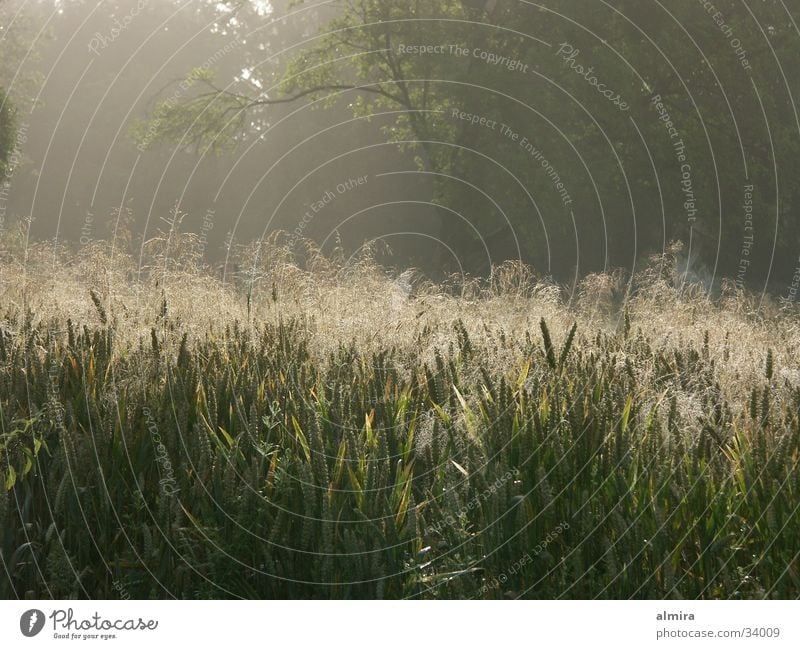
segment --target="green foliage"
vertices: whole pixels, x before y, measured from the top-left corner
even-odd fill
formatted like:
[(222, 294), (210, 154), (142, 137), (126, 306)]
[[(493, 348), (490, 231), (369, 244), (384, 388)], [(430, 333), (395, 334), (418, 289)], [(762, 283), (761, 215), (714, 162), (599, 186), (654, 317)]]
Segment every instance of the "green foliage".
[[(0, 461), (6, 486), (0, 490), (0, 549), (5, 567), (0, 596), (114, 598), (123, 586), (129, 597), (538, 598), (793, 597), (799, 587), (796, 560), (800, 547), (798, 510), (800, 435), (797, 394), (768, 382), (753, 388), (752, 404), (727, 402), (720, 392), (714, 355), (683, 344), (655, 344), (640, 333), (584, 335), (575, 325), (558, 341), (542, 319), (543, 347), (530, 341), (516, 363), (501, 372), (484, 361), (502, 336), (470, 337), (463, 321), (452, 323), (460, 344), (435, 353), (435, 364), (392, 348), (364, 351), (344, 343), (325, 360), (313, 356), (304, 322), (288, 320), (250, 330), (235, 326), (193, 338), (175, 331), (176, 347), (168, 344), (166, 327), (151, 330), (153, 344), (116, 351), (114, 325), (80, 330), (68, 321), (59, 335), (46, 330), (40, 320), (10, 318), (0, 341)], [(642, 383), (642, 371), (658, 378)], [(700, 409), (683, 408), (688, 398)]]
[(2, 483), (7, 491), (11, 490), (19, 479), (25, 478), (32, 469), (41, 449), (46, 447), (40, 432), (38, 434), (36, 424), (39, 417), (35, 417), (30, 419), (11, 421), (11, 430), (0, 434), (0, 456), (4, 460), (2, 470)]
[[(747, 278), (791, 276), (794, 260), (800, 232), (790, 210), (800, 199), (800, 183), (790, 175), (776, 187), (775, 166), (789, 168), (800, 152), (792, 89), (799, 86), (796, 29), (779, 3), (760, 3), (756, 11), (736, 2), (719, 6), (726, 33), (700, 3), (679, 3), (673, 7), (651, 7), (638, 0), (578, 5), (572, 0), (527, 3), (448, 0), (401, 2), (394, 0), (341, 0), (325, 6), (331, 18), (297, 48), (266, 43), (267, 53), (292, 52), (280, 78), (273, 79), (275, 62), (259, 53), (241, 59), (260, 82), (246, 90), (210, 87), (207, 93), (153, 110), (153, 137), (205, 149), (219, 133), (224, 144), (262, 134), (272, 104), (294, 101), (347, 105), (360, 117), (391, 113), (382, 119), (387, 139), (410, 151), (433, 184), (448, 245), (469, 257), (483, 239), (503, 257), (517, 256), (517, 242), (525, 260), (549, 275), (564, 276), (578, 264), (582, 273), (630, 263), (631, 248), (643, 254), (662, 248), (664, 240), (692, 241), (692, 253), (724, 276), (736, 276), (748, 232), (745, 219), (723, 219), (721, 215), (741, 213), (744, 186), (754, 185), (753, 212), (765, 215), (764, 231), (778, 231), (776, 252), (767, 236), (755, 237)], [(691, 167), (693, 202), (681, 191), (683, 161)], [(624, 112), (598, 92), (599, 84), (626, 99)], [(581, 246), (579, 260), (572, 249), (575, 235), (583, 241), (604, 241), (604, 246)], [(675, 131), (666, 129), (653, 97), (659, 97)], [(449, 227), (453, 212), (465, 216), (470, 226)], [(563, 45), (576, 54), (570, 63), (559, 52)], [(413, 47), (440, 47), (436, 52), (420, 52)], [(681, 143), (683, 160), (677, 159), (675, 145)]]
[(10, 160), (15, 148), (16, 138), (16, 115), (14, 107), (6, 93), (0, 87), (0, 181), (4, 179), (10, 172), (9, 166)]
[[(139, 149), (143, 151), (162, 141), (176, 142), (182, 148), (204, 154), (210, 152), (220, 153), (233, 149), (245, 126), (247, 102), (242, 98), (229, 93), (218, 93), (213, 90), (213, 70), (197, 68), (191, 71), (168, 99), (157, 102), (146, 119), (136, 120), (131, 127), (129, 133)], [(201, 92), (196, 88), (200, 84), (206, 86), (206, 92)]]

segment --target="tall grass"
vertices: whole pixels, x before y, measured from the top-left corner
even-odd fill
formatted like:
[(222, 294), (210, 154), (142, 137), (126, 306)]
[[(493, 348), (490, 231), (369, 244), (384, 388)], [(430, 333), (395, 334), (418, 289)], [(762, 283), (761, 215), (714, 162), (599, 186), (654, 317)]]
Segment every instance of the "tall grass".
[(488, 282), (456, 282), (445, 288), (418, 281), (400, 284), (369, 261), (306, 254), (302, 261), (273, 243), (236, 250), (236, 272), (201, 267), (193, 239), (172, 234), (146, 244), (143, 265), (136, 256), (99, 242), (77, 254), (40, 245), (22, 252), (7, 240), (0, 269), (0, 478), (0, 597), (129, 597), (592, 598), (795, 597), (799, 589), (800, 376), (797, 317), (742, 294), (727, 293), (718, 301), (690, 293), (670, 276), (670, 259), (658, 260), (624, 292), (620, 276), (593, 276), (574, 292), (548, 283), (516, 264), (498, 268)]

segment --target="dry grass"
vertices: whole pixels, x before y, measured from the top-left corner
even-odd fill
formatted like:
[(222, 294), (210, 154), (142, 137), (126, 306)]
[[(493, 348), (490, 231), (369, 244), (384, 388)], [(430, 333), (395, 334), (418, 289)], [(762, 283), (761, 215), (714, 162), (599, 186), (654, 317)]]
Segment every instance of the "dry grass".
[[(296, 319), (306, 327), (312, 353), (323, 360), (343, 342), (352, 342), (365, 353), (392, 347), (416, 357), (422, 348), (425, 361), (433, 361), (433, 351), (459, 342), (452, 323), (462, 320), (472, 341), (504, 338), (509, 344), (491, 348), (485, 359), (492, 371), (503, 371), (517, 362), (526, 335), (544, 318), (558, 341), (577, 321), (587, 350), (592, 349), (594, 331), (619, 332), (627, 326), (632, 332), (669, 347), (708, 347), (725, 396), (738, 401), (747, 397), (753, 380), (763, 375), (766, 349), (772, 350), (776, 373), (792, 385), (800, 383), (800, 319), (795, 312), (782, 311), (770, 297), (743, 293), (728, 286), (721, 297), (712, 300), (697, 286), (683, 286), (675, 275), (675, 259), (669, 255), (652, 259), (652, 265), (631, 279), (621, 271), (586, 276), (574, 291), (542, 280), (530, 268), (511, 262), (495, 268), (489, 280), (455, 278), (447, 285), (433, 285), (417, 273), (407, 273), (412, 279), (392, 277), (376, 266), (368, 252), (353, 260), (340, 254), (325, 258), (310, 242), (299, 242), (300, 253), (279, 246), (279, 234), (266, 243), (234, 247), (227, 263), (212, 267), (202, 264), (196, 235), (164, 234), (145, 243), (137, 254), (100, 240), (73, 252), (38, 243), (25, 249), (20, 235), (14, 243), (7, 234), (0, 266), (0, 300), (10, 314), (29, 308), (35, 320), (95, 325), (100, 323), (90, 292), (94, 291), (120, 334), (118, 350), (128, 349), (149, 338), (151, 328), (164, 324), (164, 307), (175, 335), (164, 342), (176, 346), (184, 332), (201, 339), (209, 330), (219, 332), (234, 324), (255, 330), (265, 324)], [(636, 366), (644, 382), (653, 379), (651, 367)]]

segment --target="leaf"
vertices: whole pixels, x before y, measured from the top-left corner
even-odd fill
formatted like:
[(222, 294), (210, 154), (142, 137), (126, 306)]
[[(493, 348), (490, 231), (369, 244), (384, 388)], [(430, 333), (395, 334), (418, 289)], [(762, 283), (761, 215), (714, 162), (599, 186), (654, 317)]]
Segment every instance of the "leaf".
[(26, 476), (32, 468), (33, 464), (33, 456), (32, 451), (28, 448), (24, 448), (23, 451), (25, 455), (25, 465), (22, 472), (22, 477)]
[(540, 398), (539, 415), (539, 421), (542, 426), (546, 426), (549, 420), (550, 409), (549, 406), (549, 396), (546, 390), (543, 390)]
[(308, 462), (311, 462), (311, 456), (308, 442), (301, 428), (299, 423), (293, 414), (291, 417), (294, 430), (298, 441)]
[(462, 407), (465, 412), (472, 414), (470, 409), (464, 398), (458, 389), (454, 384), (453, 389), (456, 395), (458, 400)]
[(347, 447), (346, 438), (343, 437), (340, 444), (334, 469), (334, 473), (333, 480), (334, 484), (339, 484), (343, 471)]
[(265, 494), (267, 498), (271, 497), (274, 489), (275, 481), (275, 475), (277, 467), (278, 457), (277, 453), (272, 456), (269, 468), (267, 472), (265, 486)]
[(348, 463), (347, 470), (351, 483), (351, 484), (356, 500), (356, 505), (359, 510), (363, 508), (364, 502), (364, 493), (361, 484), (352, 469)]
[(223, 427), (219, 426), (219, 430), (228, 444), (231, 449), (235, 444), (234, 440), (231, 436)]
[(410, 493), (412, 481), (410, 474), (405, 483), (397, 510), (395, 521), (396, 528), (399, 530), (402, 526), (408, 507)]
[[(205, 417), (202, 412), (198, 412), (200, 418), (207, 430), (209, 435), (213, 440), (220, 452), (224, 453), (229, 450), (234, 446), (235, 442), (228, 432), (220, 426), (218, 426), (219, 435), (213, 428)], [(228, 445), (227, 448), (220, 437), (220, 434)]]
[(469, 474), (466, 469), (454, 460), (450, 459), (451, 463), (455, 466), (457, 470), (461, 472), (464, 476), (468, 478)]
[(403, 445), (401, 458), (407, 463), (414, 448), (415, 433), (417, 420), (416, 414), (415, 414), (407, 430), (405, 442)]
[(633, 402), (633, 399), (631, 395), (628, 395), (622, 414), (621, 419), (621, 432), (626, 432), (628, 428), (629, 420)]
[(431, 403), (433, 407), (444, 423), (449, 423), (451, 420), (450, 416), (445, 412), (441, 406), (435, 403)]
[(525, 364), (517, 380), (516, 384), (518, 389), (522, 388), (528, 375), (531, 361), (530, 362), (530, 358)]
[(6, 490), (9, 491), (13, 488), (16, 482), (17, 476), (16, 472), (13, 466), (9, 465), (6, 473), (5, 486)]
[(199, 522), (186, 508), (183, 503), (179, 503), (181, 508), (186, 516), (190, 521), (198, 530), (203, 530)]
[(463, 396), (455, 385), (452, 385), (453, 389), (461, 406), (464, 411), (464, 416), (467, 432), (472, 440), (477, 446), (479, 449), (483, 450), (483, 444), (477, 433), (476, 416), (470, 408)]
[(373, 447), (377, 446), (378, 441), (377, 436), (373, 433), (372, 424), (373, 419), (374, 415), (374, 408), (370, 413), (365, 415), (365, 430), (366, 438), (368, 446)]

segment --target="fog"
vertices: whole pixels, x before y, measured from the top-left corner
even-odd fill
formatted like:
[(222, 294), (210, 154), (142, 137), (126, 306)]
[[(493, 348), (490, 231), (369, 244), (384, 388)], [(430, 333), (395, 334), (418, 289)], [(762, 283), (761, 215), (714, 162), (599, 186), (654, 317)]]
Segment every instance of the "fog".
[[(619, 267), (633, 274), (678, 241), (687, 275), (711, 286), (726, 277), (754, 290), (789, 291), (798, 265), (797, 189), (793, 165), (800, 128), (791, 88), (796, 78), (799, 33), (787, 9), (769, 6), (756, 15), (725, 1), (713, 16), (683, 2), (675, 14), (629, 2), (582, 11), (580, 2), (553, 1), (539, 12), (511, 3), (431, 3), (430, 16), (411, 28), (404, 23), (428, 9), (394, 7), (393, 51), (389, 68), (363, 63), (346, 38), (303, 68), (296, 57), (313, 49), (347, 9), (342, 3), (228, 2), (149, 0), (114, 2), (0, 2), (3, 57), (0, 80), (17, 112), (14, 158), (3, 207), (4, 229), (22, 220), (31, 240), (78, 245), (130, 231), (135, 246), (171, 226), (202, 235), (202, 254), (210, 264), (228, 260), (229, 243), (253, 241), (283, 230), (290, 244), (309, 238), (328, 251), (338, 246), (349, 255), (370, 244), (395, 268), (417, 266), (434, 275), (458, 271), (486, 275), (493, 264), (516, 258), (562, 281)], [(243, 112), (192, 112), (165, 137), (157, 110), (160, 102), (184, 107), (211, 91), (269, 100)], [(331, 63), (358, 89), (327, 83), (324, 97), (306, 90), (314, 84), (313, 70)], [(235, 114), (237, 122), (225, 134), (227, 142), (192, 141), (196, 120), (213, 119), (206, 136)], [(387, 80), (399, 88), (397, 105), (363, 102)], [(400, 76), (425, 78), (425, 89), (406, 98), (412, 85)], [(294, 69), (308, 76), (288, 92)]]
[[(301, 104), (272, 107), (261, 138), (252, 138), (235, 151), (220, 155), (183, 151), (156, 142), (142, 152), (127, 133), (133, 120), (144, 117), (153, 103), (181, 93), (178, 83), (192, 69), (213, 61), (218, 78), (229, 80), (242, 75), (243, 63), (252, 52), (285, 50), (319, 25), (319, 13), (281, 23), (252, 37), (215, 25), (218, 13), (198, 2), (172, 3), (162, 0), (147, 3), (129, 23), (126, 18), (137, 3), (79, 2), (28, 4), (23, 7), (30, 19), (24, 38), (34, 38), (39, 61), (29, 66), (42, 75), (28, 91), (37, 105), (21, 114), (21, 163), (15, 172), (7, 206), (8, 216), (32, 217), (31, 237), (84, 244), (93, 239), (112, 237), (121, 221), (141, 240), (169, 227), (174, 214), (181, 214), (181, 229), (205, 234), (208, 241), (205, 254), (211, 261), (223, 259), (229, 238), (246, 241), (280, 229), (333, 245), (331, 224), (336, 224), (340, 240), (354, 250), (363, 241), (398, 232), (427, 229), (424, 205), (412, 209), (391, 203), (413, 196), (420, 201), (430, 200), (430, 189), (423, 180), (380, 175), (413, 168), (413, 162), (380, 134), (386, 121), (355, 119), (345, 104), (322, 110)], [(403, 249), (402, 234), (391, 237), (392, 248)], [(350, 191), (349, 179), (367, 178)], [(277, 71), (285, 58), (266, 62)], [(124, 19), (126, 26), (115, 39), (115, 29)], [(422, 261), (410, 253), (409, 264)], [(311, 209), (324, 199), (323, 209)]]

